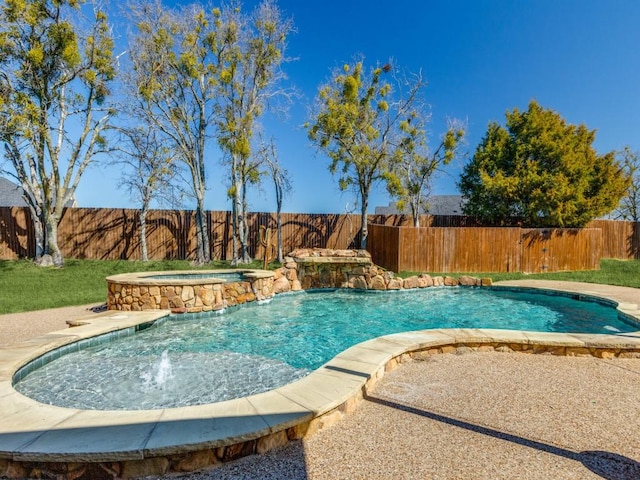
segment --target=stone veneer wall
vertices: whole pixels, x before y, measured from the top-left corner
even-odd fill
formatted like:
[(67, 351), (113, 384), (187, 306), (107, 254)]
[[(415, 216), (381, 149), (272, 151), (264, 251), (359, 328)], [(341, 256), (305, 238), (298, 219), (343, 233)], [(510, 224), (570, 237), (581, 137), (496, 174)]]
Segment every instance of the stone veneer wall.
[(245, 281), (223, 283), (204, 280), (170, 281), (154, 280), (132, 274), (117, 275), (108, 278), (108, 291), (107, 306), (109, 310), (137, 311), (153, 309), (167, 309), (175, 313), (191, 313), (218, 310), (243, 303), (268, 299), (279, 293), (320, 288), (336, 288), (386, 290), (411, 289), (438, 286), (491, 286), (491, 280), (465, 276), (460, 277), (419, 275), (403, 279), (373, 264), (370, 254), (364, 250), (336, 250), (315, 248), (311, 249), (298, 249), (290, 253), (285, 259), (283, 267), (273, 272), (263, 272), (255, 276), (247, 275)]
[(168, 280), (163, 283), (155, 279), (152, 284), (141, 285), (134, 277), (127, 281), (127, 276), (114, 276), (108, 278), (108, 289), (107, 308), (111, 310), (136, 311), (158, 309), (167, 309), (175, 313), (190, 313), (203, 312), (222, 309), (239, 304), (272, 298), (274, 294), (274, 276), (270, 273), (254, 278), (248, 276), (245, 281), (221, 283), (215, 283), (205, 280), (192, 280), (179, 282)]
[(393, 272), (387, 271), (373, 264), (370, 254), (364, 250), (299, 249), (290, 253), (285, 259), (283, 267), (276, 271), (274, 290), (275, 294), (284, 292), (320, 288), (341, 288), (383, 290), (393, 290), (423, 288), (435, 286), (491, 286), (491, 279), (463, 276), (456, 278), (449, 276), (432, 276), (423, 274), (403, 279), (395, 276)]

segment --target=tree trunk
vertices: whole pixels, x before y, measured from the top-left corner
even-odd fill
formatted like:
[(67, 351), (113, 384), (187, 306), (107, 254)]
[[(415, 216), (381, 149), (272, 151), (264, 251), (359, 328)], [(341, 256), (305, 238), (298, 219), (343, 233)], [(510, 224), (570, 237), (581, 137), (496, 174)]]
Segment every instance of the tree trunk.
[(278, 206), (276, 215), (277, 229), (277, 238), (278, 258), (278, 262), (283, 263), (283, 256), (282, 233), (281, 210), (280, 203)]
[(58, 267), (64, 266), (64, 260), (58, 245), (57, 231), (59, 218), (57, 216), (51, 213), (47, 213), (45, 219), (46, 223), (45, 225), (46, 235), (45, 254), (49, 254), (52, 258), (53, 264)]
[(237, 207), (236, 196), (234, 195), (232, 202), (232, 257), (231, 264), (234, 266), (239, 263), (238, 258), (238, 211)]
[(420, 227), (420, 223), (419, 216), (420, 214), (419, 209), (419, 205), (417, 208), (416, 205), (412, 203), (411, 206), (412, 210), (413, 226), (416, 227)]
[(39, 260), (45, 252), (45, 243), (46, 243), (44, 230), (42, 220), (36, 216), (34, 222), (35, 246), (36, 250), (35, 254), (35, 258)]
[(248, 246), (249, 240), (249, 229), (247, 216), (246, 187), (245, 185), (242, 186), (241, 209), (239, 216), (239, 236), (241, 252), (240, 253), (240, 262), (245, 264), (250, 263), (252, 259), (249, 254)]
[(239, 263), (247, 264), (251, 262), (251, 258), (248, 253), (248, 225), (245, 212), (243, 211), (238, 214), (239, 226), (239, 240), (240, 246), (239, 259)]
[(283, 190), (281, 185), (278, 179), (278, 175), (274, 175), (275, 184), (275, 188), (277, 208), (276, 214), (277, 232), (277, 246), (278, 262), (283, 263), (282, 229), (281, 213), (283, 198)]
[(40, 212), (28, 201), (28, 206), (30, 212), (34, 230), (35, 250), (35, 259), (38, 260), (44, 255), (45, 251), (45, 244), (46, 242), (44, 230), (44, 224), (42, 216)]
[(367, 210), (368, 202), (363, 199), (362, 201), (361, 214), (361, 235), (360, 248), (366, 251), (367, 245), (368, 234), (367, 217)]
[(232, 259), (231, 264), (234, 266), (239, 263), (238, 252), (239, 251), (238, 246), (240, 204), (239, 189), (239, 181), (237, 172), (238, 168), (238, 159), (236, 154), (232, 153), (231, 156), (231, 188), (232, 218)]
[(146, 236), (147, 235), (146, 222), (147, 208), (143, 207), (140, 212), (139, 216), (140, 224), (140, 235), (141, 255), (141, 259), (144, 263), (148, 261), (148, 256)]
[(199, 266), (205, 263), (204, 243), (203, 239), (202, 216), (202, 211), (198, 203), (196, 210), (196, 256), (195, 261)]
[(197, 255), (196, 262), (199, 264), (209, 263), (211, 259), (210, 256), (209, 239), (205, 212), (204, 207), (204, 196), (199, 194), (198, 193), (196, 212), (196, 224), (197, 246)]

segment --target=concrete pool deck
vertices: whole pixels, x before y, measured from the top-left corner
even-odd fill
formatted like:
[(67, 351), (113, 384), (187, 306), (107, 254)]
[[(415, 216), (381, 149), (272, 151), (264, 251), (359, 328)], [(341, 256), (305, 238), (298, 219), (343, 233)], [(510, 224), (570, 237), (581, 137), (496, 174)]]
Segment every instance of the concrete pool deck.
[[(611, 335), (562, 334), (466, 329), (436, 330), (396, 334), (368, 341), (346, 350), (320, 369), (300, 381), (263, 394), (216, 404), (165, 410), (106, 412), (84, 411), (42, 405), (19, 394), (11, 388), (11, 379), (17, 368), (51, 348), (101, 332), (148, 322), (162, 313), (155, 312), (123, 316), (121, 312), (104, 312), (88, 316), (89, 325), (43, 335), (0, 350), (0, 474), (9, 476), (21, 468), (24, 477), (36, 463), (42, 468), (53, 468), (46, 462), (64, 462), (66, 466), (90, 462), (107, 464), (122, 477), (164, 473), (171, 462), (198, 467), (256, 452), (263, 452), (309, 434), (342, 418), (345, 412), (351, 412), (385, 372), (409, 358), (408, 352), (420, 352), (416, 357), (458, 351), (486, 351), (500, 348), (537, 353), (547, 352), (563, 355), (591, 355), (606, 357), (640, 352), (640, 332)], [(519, 281), (499, 285), (550, 289), (605, 298), (615, 301), (625, 314), (640, 320), (640, 290), (626, 288), (561, 282)]]

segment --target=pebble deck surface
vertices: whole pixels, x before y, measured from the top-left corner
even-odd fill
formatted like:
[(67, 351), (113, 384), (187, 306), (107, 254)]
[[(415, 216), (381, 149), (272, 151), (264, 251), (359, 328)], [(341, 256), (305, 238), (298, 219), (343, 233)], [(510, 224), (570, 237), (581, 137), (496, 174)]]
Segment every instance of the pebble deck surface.
[(592, 357), (566, 357), (517, 353), (486, 352), (459, 355), (443, 354), (404, 364), (386, 375), (355, 411), (336, 424), (301, 442), (296, 442), (261, 456), (253, 456), (201, 473), (167, 477), (188, 480), (223, 479), (392, 479), (413, 478), (436, 479), (596, 479), (623, 480), (640, 478), (640, 359), (599, 359)]

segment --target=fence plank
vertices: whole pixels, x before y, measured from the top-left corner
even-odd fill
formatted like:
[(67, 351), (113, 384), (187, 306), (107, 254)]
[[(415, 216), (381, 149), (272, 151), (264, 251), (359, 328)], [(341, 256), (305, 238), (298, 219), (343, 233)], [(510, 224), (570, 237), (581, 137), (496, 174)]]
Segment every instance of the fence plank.
[(27, 207), (0, 207), (0, 259), (11, 260), (22, 258), (35, 256), (35, 242), (34, 233), (29, 210)]

